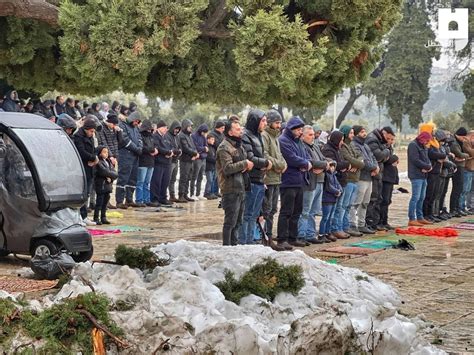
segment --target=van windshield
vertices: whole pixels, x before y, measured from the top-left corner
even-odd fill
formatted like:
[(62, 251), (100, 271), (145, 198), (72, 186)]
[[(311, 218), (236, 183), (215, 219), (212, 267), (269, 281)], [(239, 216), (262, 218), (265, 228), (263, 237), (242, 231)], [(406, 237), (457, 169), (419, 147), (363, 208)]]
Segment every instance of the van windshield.
[(13, 130), (24, 143), (33, 161), (39, 176), (45, 194), (51, 197), (62, 197), (63, 201), (67, 200), (67, 196), (81, 195), (85, 190), (82, 163), (79, 158), (72, 143), (64, 132), (59, 130), (23, 129), (18, 128)]

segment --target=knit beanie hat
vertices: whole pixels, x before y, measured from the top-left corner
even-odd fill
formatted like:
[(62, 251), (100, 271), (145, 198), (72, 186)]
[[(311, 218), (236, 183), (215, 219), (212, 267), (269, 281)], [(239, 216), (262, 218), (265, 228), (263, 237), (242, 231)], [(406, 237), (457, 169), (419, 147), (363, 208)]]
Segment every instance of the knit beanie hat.
[(220, 128), (225, 126), (225, 122), (224, 122), (220, 120), (218, 120), (217, 122), (216, 120), (215, 127), (216, 128)]
[(365, 128), (362, 126), (358, 125), (354, 125), (353, 128), (355, 137), (356, 136)]
[(455, 133), (455, 135), (460, 136), (467, 136), (467, 129), (464, 127), (460, 127)]
[(111, 114), (107, 115), (106, 123), (107, 122), (113, 124), (119, 124), (119, 122), (118, 118), (116, 114)]
[(273, 109), (266, 112), (267, 122), (269, 124), (282, 121), (282, 118), (279, 112)]
[(344, 138), (347, 138), (352, 128), (352, 127), (348, 125), (344, 125), (339, 128), (339, 130), (342, 134), (343, 132)]
[(164, 120), (160, 120), (157, 124), (157, 128), (166, 127), (167, 125), (165, 121)]

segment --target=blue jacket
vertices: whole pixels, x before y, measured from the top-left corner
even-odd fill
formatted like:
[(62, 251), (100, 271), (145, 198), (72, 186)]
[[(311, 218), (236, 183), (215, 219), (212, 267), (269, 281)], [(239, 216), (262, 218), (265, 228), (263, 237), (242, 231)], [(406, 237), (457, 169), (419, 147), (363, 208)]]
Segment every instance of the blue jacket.
[(195, 145), (198, 153), (199, 153), (199, 159), (204, 160), (206, 160), (207, 154), (206, 150), (205, 149), (207, 146), (207, 141), (206, 137), (202, 135), (203, 130), (204, 131), (208, 131), (208, 126), (205, 124), (201, 124), (198, 128), (196, 132), (192, 134), (192, 138)]
[(283, 173), (281, 186), (282, 188), (289, 187), (304, 187), (305, 184), (308, 184), (307, 169), (311, 158), (309, 156), (302, 141), (298, 138), (294, 137), (291, 130), (297, 127), (304, 125), (304, 122), (298, 117), (292, 117), (288, 122), (286, 128), (283, 133), (279, 138), (281, 152), (288, 166), (287, 170)]
[(122, 130), (122, 140), (119, 147), (119, 161), (124, 159), (132, 161), (136, 159), (137, 160), (142, 153), (143, 145), (142, 137), (140, 133), (139, 128), (132, 126), (132, 121), (139, 115), (132, 114), (128, 117), (126, 122), (120, 122), (119, 125)]
[(342, 187), (339, 182), (337, 178), (336, 173), (331, 173), (330, 171), (326, 171), (325, 176), (325, 180), (322, 201), (323, 204), (335, 204), (337, 200), (338, 196), (336, 196), (339, 192), (339, 196), (342, 192)]
[(408, 179), (426, 179), (428, 174), (421, 171), (423, 169), (428, 170), (432, 167), (430, 160), (428, 156), (428, 149), (422, 145), (415, 139), (408, 145), (408, 149), (407, 153), (408, 157)]

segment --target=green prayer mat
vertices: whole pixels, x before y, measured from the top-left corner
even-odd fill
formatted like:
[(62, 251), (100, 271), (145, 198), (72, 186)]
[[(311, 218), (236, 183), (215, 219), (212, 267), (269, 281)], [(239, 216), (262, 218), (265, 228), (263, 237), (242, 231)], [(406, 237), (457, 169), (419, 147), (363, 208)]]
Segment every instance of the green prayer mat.
[(378, 240), (369, 240), (358, 242), (346, 244), (346, 245), (354, 247), (366, 248), (371, 249), (382, 249), (391, 248), (395, 245), (399, 243), (398, 242), (393, 240), (380, 239)]

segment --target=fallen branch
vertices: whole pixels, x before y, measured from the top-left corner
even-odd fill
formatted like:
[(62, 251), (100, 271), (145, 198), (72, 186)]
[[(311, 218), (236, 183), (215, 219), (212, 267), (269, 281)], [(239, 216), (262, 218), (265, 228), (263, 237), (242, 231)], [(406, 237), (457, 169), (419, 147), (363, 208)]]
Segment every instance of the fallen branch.
[(92, 265), (96, 264), (94, 263), (102, 263), (107, 264), (118, 265), (122, 266), (122, 264), (120, 264), (114, 261), (106, 260), (96, 260), (92, 261)]
[(86, 280), (83, 276), (80, 276), (81, 281), (86, 285), (90, 287), (92, 291), (93, 292), (95, 293), (96, 292), (95, 289), (90, 281)]
[(91, 313), (84, 309), (77, 309), (76, 311), (84, 316), (89, 319), (89, 320), (96, 328), (101, 330), (113, 340), (115, 344), (125, 349), (129, 347), (131, 346), (128, 344), (123, 340), (119, 338), (112, 333), (110, 331), (108, 328), (100, 324), (98, 321)]
[(30, 343), (21, 344), (19, 345), (14, 349), (13, 354), (15, 354), (17, 353), (19, 349), (27, 347), (32, 346), (33, 354), (34, 355), (36, 354), (36, 350), (33, 342), (28, 342)]
[(165, 350), (164, 348), (166, 344), (167, 346), (170, 340), (170, 338), (167, 338), (169, 339), (164, 340), (152, 354), (152, 355), (156, 355), (160, 350)]

